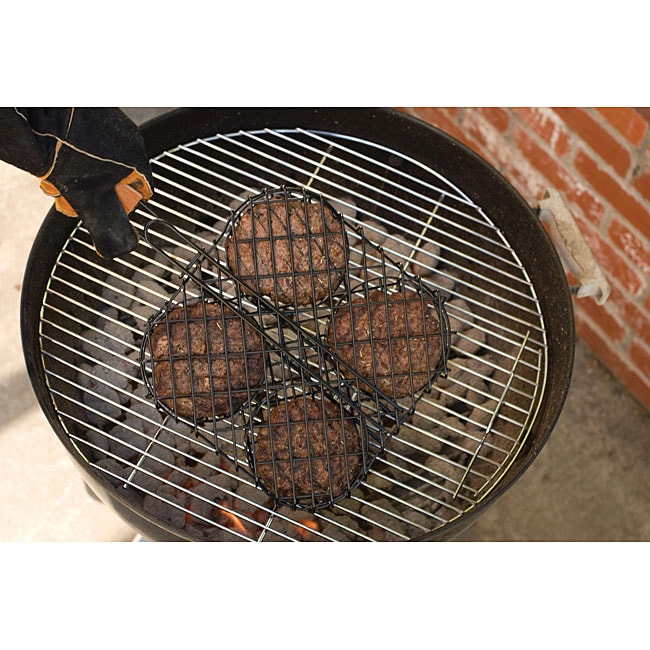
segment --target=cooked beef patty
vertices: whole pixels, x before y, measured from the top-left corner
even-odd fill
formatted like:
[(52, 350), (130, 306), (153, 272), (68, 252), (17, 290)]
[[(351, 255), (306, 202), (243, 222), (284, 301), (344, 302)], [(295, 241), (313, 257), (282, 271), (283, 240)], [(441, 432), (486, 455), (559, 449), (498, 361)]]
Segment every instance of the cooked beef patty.
[(261, 381), (264, 365), (261, 335), (231, 309), (214, 303), (198, 301), (191, 304), (177, 306), (170, 311), (167, 318), (155, 326), (150, 337), (154, 370), (154, 389), (156, 397), (177, 415), (200, 421), (229, 415), (240, 407), (249, 397), (247, 387), (256, 388)]
[(341, 221), (327, 205), (314, 201), (305, 204), (301, 198), (290, 198), (286, 203), (284, 197), (256, 204), (244, 211), (238, 219), (234, 232), (225, 243), (229, 269), (253, 290), (279, 304), (300, 306), (315, 304), (327, 298), (338, 286), (346, 270), (346, 253), (347, 241)]
[[(366, 297), (355, 298), (350, 304), (342, 305), (335, 310), (329, 325), (328, 341), (336, 355), (356, 370), (369, 383), (361, 382), (361, 388), (366, 390), (375, 388), (387, 395), (396, 398), (405, 397), (425, 387), (441, 361), (442, 353), (442, 341), (439, 317), (436, 309), (426, 304), (418, 293), (413, 292), (389, 294), (380, 289), (375, 289)], [(356, 377), (352, 372), (341, 366), (341, 373), (350, 380)]]
[(362, 468), (362, 443), (359, 431), (354, 421), (333, 402), (316, 400), (310, 397), (298, 397), (282, 402), (270, 409), (266, 425), (259, 429), (255, 442), (255, 465), (261, 485), (277, 498), (311, 500), (323, 503), (329, 502), (343, 495), (356, 481)]

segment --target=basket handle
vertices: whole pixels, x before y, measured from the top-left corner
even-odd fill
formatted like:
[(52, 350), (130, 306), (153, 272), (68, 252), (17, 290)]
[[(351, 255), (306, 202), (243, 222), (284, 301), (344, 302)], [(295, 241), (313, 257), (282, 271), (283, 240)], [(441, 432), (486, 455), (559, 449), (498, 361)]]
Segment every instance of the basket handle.
[(565, 265), (578, 279), (578, 287), (572, 289), (576, 294), (578, 298), (592, 297), (598, 305), (605, 304), (610, 294), (611, 288), (602, 269), (596, 260), (583, 235), (577, 225), (574, 218), (561, 195), (557, 190), (548, 188), (545, 192), (543, 197), (539, 202), (538, 218), (550, 226), (551, 235), (560, 256)]

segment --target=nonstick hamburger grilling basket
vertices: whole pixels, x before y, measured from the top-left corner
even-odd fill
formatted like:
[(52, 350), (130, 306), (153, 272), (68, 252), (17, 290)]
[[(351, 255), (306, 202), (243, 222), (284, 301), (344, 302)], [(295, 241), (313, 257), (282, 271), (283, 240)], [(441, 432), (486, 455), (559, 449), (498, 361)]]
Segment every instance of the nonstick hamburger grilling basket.
[[(132, 215), (142, 239), (134, 252), (113, 261), (99, 259), (84, 227), (51, 211), (38, 234), (27, 265), (22, 300), (22, 348), (40, 406), (94, 493), (147, 539), (203, 541), (384, 541), (453, 539), (514, 483), (541, 451), (561, 411), (571, 377), (575, 341), (571, 295), (560, 259), (539, 219), (546, 219), (559, 234), (577, 231), (558, 195), (551, 190), (535, 212), (493, 168), (447, 134), (395, 111), (362, 109), (177, 109), (141, 127), (154, 172), (155, 196)], [(579, 279), (578, 294), (606, 300), (608, 285), (580, 239), (581, 259), (569, 261)]]

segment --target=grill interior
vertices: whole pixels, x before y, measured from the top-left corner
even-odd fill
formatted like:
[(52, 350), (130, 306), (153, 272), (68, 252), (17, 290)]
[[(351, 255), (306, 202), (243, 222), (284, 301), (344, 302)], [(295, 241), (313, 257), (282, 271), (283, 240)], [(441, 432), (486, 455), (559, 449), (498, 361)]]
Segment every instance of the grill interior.
[[(434, 171), (401, 154), (369, 142), (329, 132), (269, 129), (252, 132), (239, 132), (188, 142), (152, 160), (156, 189), (150, 208), (173, 227), (157, 233), (163, 246), (153, 246), (144, 236), (136, 251), (112, 263), (98, 259), (86, 230), (78, 226), (66, 243), (53, 270), (43, 304), (40, 337), (42, 361), (57, 417), (89, 467), (107, 478), (131, 503), (185, 538), (201, 540), (404, 540), (424, 538), (470, 511), (493, 490), (521, 450), (535, 417), (546, 379), (546, 332), (534, 289), (515, 253), (481, 208)], [(426, 290), (442, 296), (452, 333), (445, 377), (438, 378), (383, 446), (361, 482), (347, 497), (315, 512), (288, 507), (255, 485), (245, 428), (224, 420), (193, 424), (155, 407), (142, 373), (141, 348), (150, 320), (178, 291), (199, 250), (224, 254), (222, 236), (236, 207), (266, 187), (305, 187), (325, 197), (349, 224), (350, 265), (362, 270), (368, 261), (419, 276)], [(152, 217), (148, 210), (139, 208), (133, 220), (142, 233)], [(184, 299), (201, 297), (201, 283), (183, 283)], [(230, 452), (217, 454), (226, 442)]]

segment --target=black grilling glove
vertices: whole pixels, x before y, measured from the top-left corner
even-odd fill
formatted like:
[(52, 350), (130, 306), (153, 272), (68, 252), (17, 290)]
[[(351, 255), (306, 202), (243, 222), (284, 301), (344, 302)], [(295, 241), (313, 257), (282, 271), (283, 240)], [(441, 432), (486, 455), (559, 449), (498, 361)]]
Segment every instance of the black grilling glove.
[(138, 241), (137, 233), (130, 223), (128, 216), (141, 200), (149, 200), (153, 191), (153, 179), (149, 161), (139, 129), (121, 110), (114, 108), (0, 108), (0, 159), (24, 170), (40, 178), (42, 191), (55, 198), (55, 208), (67, 216), (80, 217), (91, 235), (98, 255), (107, 258), (118, 257), (134, 249)]

